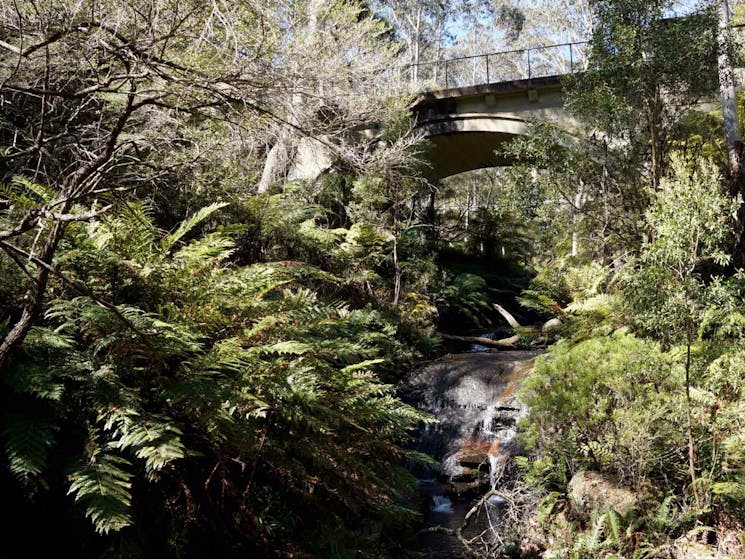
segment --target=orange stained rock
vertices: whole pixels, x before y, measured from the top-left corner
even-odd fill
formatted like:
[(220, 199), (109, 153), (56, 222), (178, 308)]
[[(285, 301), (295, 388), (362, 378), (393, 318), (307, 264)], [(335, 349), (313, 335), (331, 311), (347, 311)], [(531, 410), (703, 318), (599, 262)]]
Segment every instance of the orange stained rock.
[(459, 448), (460, 446), (459, 454), (487, 454), (492, 446), (489, 441), (477, 436), (470, 435), (466, 435), (461, 438)]
[(491, 445), (491, 446), (488, 452), (489, 455), (497, 456), (499, 453), (500, 449), (499, 444), (499, 440), (495, 439)]

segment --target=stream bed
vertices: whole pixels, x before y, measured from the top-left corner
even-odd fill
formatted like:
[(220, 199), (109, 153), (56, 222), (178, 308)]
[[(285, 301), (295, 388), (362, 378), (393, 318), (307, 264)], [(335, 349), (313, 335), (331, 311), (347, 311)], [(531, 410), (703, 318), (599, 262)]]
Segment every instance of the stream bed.
[[(485, 351), (481, 348), (472, 348), (470, 352), (445, 355), (439, 359), (423, 365), (411, 373), (403, 390), (407, 399), (434, 415), (439, 423), (425, 426), (420, 433), (416, 449), (435, 458), (443, 466), (438, 470), (421, 467), (412, 469), (418, 480), (420, 507), (424, 514), (426, 525), (434, 530), (424, 531), (419, 542), (426, 557), (448, 559), (461, 557), (464, 547), (452, 532), (461, 527), (468, 512), (489, 489), (498, 489), (504, 475), (508, 475), (508, 458), (518, 450), (515, 439), (517, 421), (527, 412), (517, 400), (516, 393), (522, 381), (532, 368), (533, 359), (543, 351)], [(487, 542), (498, 529), (499, 512), (503, 502), (495, 495), (470, 520), (462, 535), (468, 539), (480, 538)], [(447, 529), (438, 532), (437, 526)]]

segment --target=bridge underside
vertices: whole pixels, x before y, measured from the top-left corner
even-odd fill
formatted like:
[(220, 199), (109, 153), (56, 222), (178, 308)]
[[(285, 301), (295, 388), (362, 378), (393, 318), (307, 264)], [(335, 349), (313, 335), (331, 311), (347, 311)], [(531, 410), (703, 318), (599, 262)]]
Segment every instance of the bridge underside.
[[(529, 122), (550, 122), (570, 132), (576, 123), (563, 108), (563, 96), (559, 76), (540, 78), (490, 84), (430, 92), (420, 95), (411, 108), (418, 127), (430, 141), (431, 147), (428, 157), (432, 170), (431, 178), (435, 181), (456, 174), (477, 169), (510, 165), (515, 162), (500, 152), (509, 142), (527, 133)], [(313, 179), (333, 165), (333, 155), (323, 143), (311, 138), (302, 138), (290, 177), (297, 179)]]
[(517, 136), (506, 133), (484, 132), (460, 132), (430, 137), (431, 150), (429, 156), (432, 166), (433, 174), (440, 179), (463, 172), (492, 167), (507, 166), (514, 162), (500, 153), (507, 143), (513, 140)]
[(421, 95), (413, 109), (419, 127), (430, 141), (432, 151), (428, 154), (434, 179), (442, 179), (455, 174), (483, 168), (512, 165), (515, 161), (501, 152), (508, 143), (527, 132), (529, 122), (551, 122), (566, 129), (575, 124), (563, 108), (563, 97), (559, 78), (553, 76), (531, 80), (524, 80), (432, 92)]

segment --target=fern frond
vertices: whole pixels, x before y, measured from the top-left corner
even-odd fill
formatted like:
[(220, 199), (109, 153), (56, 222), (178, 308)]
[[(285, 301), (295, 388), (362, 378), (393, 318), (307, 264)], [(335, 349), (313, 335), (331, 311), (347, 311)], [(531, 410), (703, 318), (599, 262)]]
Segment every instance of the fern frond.
[(3, 419), (4, 424), (3, 435), (10, 471), (23, 483), (39, 481), (39, 477), (46, 465), (49, 451), (54, 446), (54, 428), (49, 422), (34, 415), (16, 413), (5, 415)]
[(121, 450), (131, 450), (137, 458), (144, 460), (147, 477), (151, 478), (167, 464), (185, 456), (185, 448), (181, 438), (183, 434), (170, 418), (163, 416), (152, 416), (145, 418), (137, 411), (133, 409), (127, 409), (107, 408), (103, 413), (99, 414), (98, 420), (104, 423), (104, 431), (109, 432), (112, 439), (109, 443), (109, 447)]
[(234, 241), (226, 237), (221, 233), (212, 233), (189, 243), (177, 251), (173, 257), (174, 261), (186, 266), (203, 268), (214, 265), (228, 258), (234, 249), (235, 245)]
[(161, 242), (161, 249), (165, 252), (170, 251), (176, 243), (177, 243), (195, 227), (209, 217), (215, 212), (229, 205), (223, 202), (216, 202), (199, 210), (194, 214), (182, 222), (174, 232), (166, 236)]
[(284, 355), (302, 355), (311, 351), (312, 347), (308, 344), (299, 341), (287, 340), (288, 341), (279, 342), (262, 348), (265, 353), (274, 353)]
[(21, 176), (16, 176), (11, 179), (11, 184), (25, 191), (34, 195), (39, 202), (50, 202), (54, 197), (55, 191), (51, 188), (38, 183), (36, 183), (31, 180)]
[(622, 543), (621, 522), (621, 516), (614, 509), (610, 509), (605, 513), (606, 521), (605, 520), (606, 528), (606, 543), (614, 547), (618, 547)]
[(132, 467), (130, 462), (124, 458), (96, 450), (90, 457), (87, 463), (74, 470), (69, 476), (71, 483), (68, 494), (74, 495), (75, 502), (79, 503), (85, 507), (86, 515), (92, 522), (96, 531), (102, 534), (107, 534), (112, 531), (118, 531), (132, 524), (130, 512), (131, 506), (131, 482), (132, 474), (127, 470)]

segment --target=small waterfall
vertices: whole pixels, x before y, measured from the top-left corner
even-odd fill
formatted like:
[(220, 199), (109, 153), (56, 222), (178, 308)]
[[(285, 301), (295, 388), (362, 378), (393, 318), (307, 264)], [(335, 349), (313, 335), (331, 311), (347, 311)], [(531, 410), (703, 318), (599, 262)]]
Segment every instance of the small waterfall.
[[(413, 372), (406, 383), (404, 396), (436, 417), (440, 423), (426, 426), (419, 432), (417, 450), (430, 455), (441, 463), (441, 470), (433, 470), (412, 465), (412, 470), (419, 479), (419, 489), (432, 524), (454, 529), (459, 528), (474, 502), (489, 488), (498, 489), (505, 478), (509, 457), (515, 451), (516, 420), (525, 413), (514, 396), (518, 386), (531, 367), (531, 361), (540, 351), (512, 351), (492, 352), (481, 351), (469, 353), (448, 355)], [(463, 546), (455, 537), (433, 536), (425, 545), (434, 549), (460, 550)], [(494, 525), (489, 510), (474, 518), (468, 534), (471, 538)], [(497, 516), (505, 501), (495, 494), (487, 502)]]
[(438, 424), (425, 427), (420, 434), (417, 450), (427, 453), (442, 463), (442, 473), (450, 480), (451, 492), (457, 495), (493, 483), (497, 474), (498, 456), (514, 447), (515, 422), (523, 413), (515, 397), (516, 389), (529, 367), (525, 362), (536, 356), (538, 351), (515, 351), (511, 352), (482, 352), (450, 355), (431, 363), (414, 373), (407, 384), (407, 395), (439, 420)]
[(435, 495), (431, 497), (433, 502), (432, 506), (431, 511), (435, 513), (449, 514), (453, 514), (453, 504), (450, 498), (446, 496), (442, 495)]
[(492, 489), (495, 489), (499, 480), (501, 472), (500, 463), (500, 456), (497, 454), (492, 454), (488, 454), (489, 466), (489, 482)]

